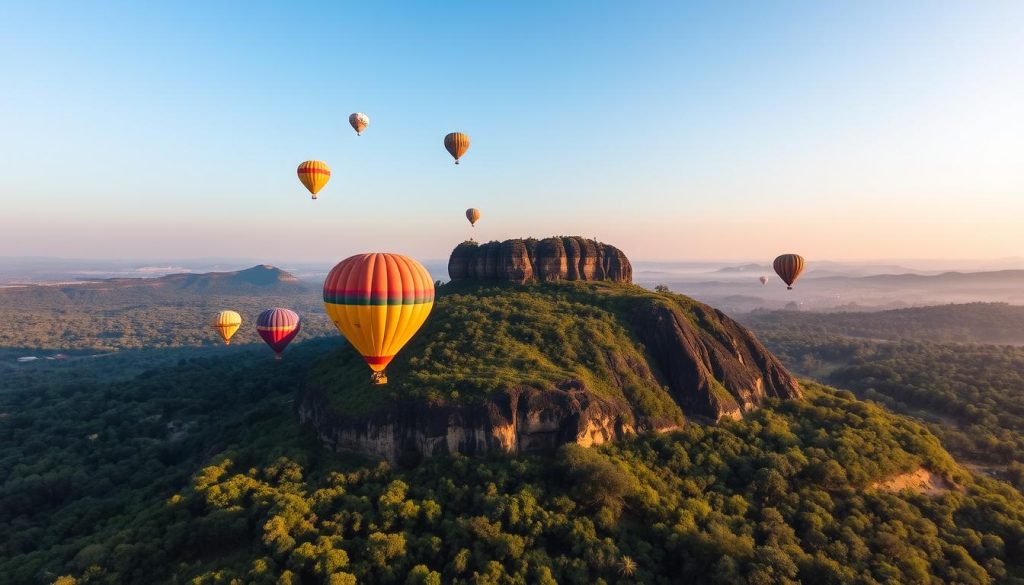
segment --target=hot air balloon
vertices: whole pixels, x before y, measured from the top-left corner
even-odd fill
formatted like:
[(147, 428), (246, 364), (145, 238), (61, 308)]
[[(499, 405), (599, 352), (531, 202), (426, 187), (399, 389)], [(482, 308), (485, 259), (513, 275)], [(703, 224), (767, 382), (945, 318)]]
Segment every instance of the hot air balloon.
[(374, 384), (386, 384), (385, 368), (422, 325), (432, 309), (434, 296), (433, 280), (424, 266), (414, 259), (402, 255), (386, 253), (368, 253), (351, 256), (337, 264), (329, 273), (324, 283), (323, 295), (326, 312), (342, 334), (363, 357), (373, 372), (371, 379)]
[(768, 281), (768, 277), (766, 276), (761, 276), (759, 279), (762, 285), (766, 285)]
[(367, 115), (360, 112), (349, 115), (349, 123), (357, 133), (357, 135), (361, 135), (362, 131), (369, 125), (369, 119)]
[(287, 345), (293, 340), (300, 330), (300, 319), (298, 314), (291, 310), (283, 308), (272, 308), (262, 312), (257, 319), (257, 330), (262, 339), (274, 350), (277, 359), (281, 359), (281, 355)]
[(299, 179), (302, 183), (312, 194), (312, 199), (317, 199), (317, 193), (326, 185), (329, 180), (331, 175), (331, 171), (327, 164), (321, 161), (311, 160), (300, 163), (298, 167), (297, 172)]
[(465, 214), (467, 218), (470, 222), (471, 226), (475, 227), (475, 223), (481, 218), (481, 212), (475, 208), (471, 208), (466, 210)]
[(777, 257), (774, 261), (773, 265), (775, 271), (779, 276), (787, 285), (787, 289), (791, 291), (793, 283), (799, 278), (804, 268), (805, 264), (804, 258), (796, 254), (784, 254)]
[(217, 314), (214, 318), (212, 324), (213, 327), (224, 341), (225, 345), (230, 345), (231, 337), (235, 334), (242, 324), (242, 319), (238, 312), (226, 310)]
[(470, 139), (467, 135), (460, 132), (453, 132), (445, 136), (444, 141), (444, 145), (447, 150), (455, 159), (455, 164), (459, 164), (459, 160), (467, 151), (470, 145)]

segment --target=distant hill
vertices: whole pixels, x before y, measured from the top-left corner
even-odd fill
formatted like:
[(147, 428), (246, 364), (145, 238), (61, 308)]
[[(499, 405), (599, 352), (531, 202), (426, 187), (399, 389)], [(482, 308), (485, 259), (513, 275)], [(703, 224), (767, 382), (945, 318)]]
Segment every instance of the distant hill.
[(184, 297), (195, 295), (208, 296), (288, 296), (314, 293), (314, 287), (304, 283), (290, 273), (269, 265), (258, 265), (244, 270), (225, 272), (193, 273), (174, 274), (153, 278), (121, 278), (54, 284), (20, 286), (0, 289), (0, 307), (23, 308), (51, 308), (82, 304), (121, 305), (127, 303), (148, 303), (172, 300), (179, 301)]
[(772, 272), (772, 267), (769, 265), (764, 265), (753, 263), (749, 263), (737, 266), (727, 266), (714, 271), (716, 273), (728, 274), (739, 273), (762, 273), (766, 274)]
[[(250, 293), (257, 289), (264, 291), (273, 290), (280, 292), (308, 289), (295, 276), (276, 267), (264, 264), (238, 271), (222, 272), (172, 274), (156, 278), (128, 278), (108, 279), (88, 284), (89, 287), (99, 288), (118, 287), (133, 287), (164, 288), (173, 290), (186, 291), (226, 293)], [(79, 289), (84, 285), (76, 285), (75, 290)]]

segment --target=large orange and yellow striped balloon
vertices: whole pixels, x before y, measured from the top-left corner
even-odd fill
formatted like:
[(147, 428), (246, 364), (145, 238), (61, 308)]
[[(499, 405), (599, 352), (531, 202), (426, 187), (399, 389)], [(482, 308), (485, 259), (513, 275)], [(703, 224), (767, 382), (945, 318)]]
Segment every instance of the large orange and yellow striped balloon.
[(444, 141), (444, 145), (447, 150), (455, 160), (455, 164), (459, 164), (459, 160), (466, 152), (470, 145), (470, 138), (466, 134), (459, 132), (453, 132), (445, 136)]
[(312, 199), (317, 199), (317, 193), (326, 185), (329, 180), (331, 175), (331, 171), (327, 164), (321, 161), (311, 160), (300, 163), (297, 170), (298, 177), (301, 182), (312, 194)]
[[(433, 306), (434, 287), (431, 275), (418, 261), (402, 255), (386, 253), (369, 253), (352, 256), (337, 264), (329, 273), (324, 284), (323, 295), (326, 312), (340, 331), (364, 358), (371, 369), (376, 373), (382, 372), (398, 352), (413, 336), (425, 321)], [(378, 381), (383, 377), (375, 374), (374, 381)]]
[(212, 324), (216, 332), (221, 336), (224, 341), (225, 345), (229, 345), (231, 337), (235, 334), (242, 324), (242, 319), (238, 312), (228, 310), (219, 312), (214, 318)]
[(784, 254), (777, 257), (774, 261), (773, 266), (775, 271), (779, 276), (787, 285), (787, 289), (791, 290), (794, 282), (798, 279), (805, 267), (805, 261), (802, 256), (795, 254)]
[(481, 214), (480, 209), (472, 208), (467, 209), (465, 214), (467, 218), (470, 222), (472, 227), (475, 227), (475, 223), (480, 220)]

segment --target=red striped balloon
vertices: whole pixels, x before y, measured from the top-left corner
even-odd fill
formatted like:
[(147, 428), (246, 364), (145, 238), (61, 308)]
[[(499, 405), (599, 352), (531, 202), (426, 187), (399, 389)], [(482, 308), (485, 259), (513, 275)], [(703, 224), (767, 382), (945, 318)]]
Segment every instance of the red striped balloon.
[(300, 320), (299, 315), (290, 309), (280, 308), (273, 308), (262, 312), (257, 319), (257, 330), (262, 339), (273, 349), (278, 359), (282, 358), (281, 354), (289, 343), (296, 337), (300, 330)]

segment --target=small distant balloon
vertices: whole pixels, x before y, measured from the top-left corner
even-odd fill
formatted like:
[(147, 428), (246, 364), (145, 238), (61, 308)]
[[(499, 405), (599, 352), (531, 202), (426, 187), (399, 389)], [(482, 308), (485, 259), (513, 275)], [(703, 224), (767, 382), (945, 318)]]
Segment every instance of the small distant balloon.
[(281, 359), (281, 355), (284, 350), (300, 331), (300, 319), (298, 314), (290, 309), (280, 308), (272, 308), (262, 312), (257, 319), (257, 330), (260, 336), (275, 353), (277, 359)]
[(472, 227), (475, 227), (475, 223), (480, 219), (481, 213), (478, 209), (474, 208), (470, 208), (466, 210), (465, 214), (470, 223)]
[(766, 276), (761, 276), (759, 279), (762, 285), (766, 285), (768, 281), (768, 277)]
[(773, 266), (775, 271), (779, 276), (787, 285), (787, 289), (791, 290), (793, 285), (799, 277), (804, 269), (805, 265), (805, 261), (802, 256), (795, 254), (784, 254), (777, 257), (774, 261)]
[(331, 174), (331, 170), (324, 161), (310, 160), (301, 163), (298, 167), (297, 172), (300, 182), (309, 190), (312, 195), (312, 199), (317, 199), (317, 193), (326, 185), (330, 178)]
[(225, 345), (229, 345), (231, 338), (238, 330), (242, 323), (242, 319), (238, 312), (229, 310), (225, 310), (220, 312), (214, 317), (212, 325), (215, 330), (223, 340)]
[(459, 132), (453, 132), (445, 136), (444, 141), (444, 145), (447, 150), (455, 160), (455, 164), (459, 164), (459, 160), (466, 152), (470, 145), (470, 138), (466, 134)]
[(360, 112), (349, 115), (349, 123), (360, 137), (362, 133), (369, 124), (369, 119), (367, 115)]

